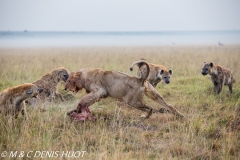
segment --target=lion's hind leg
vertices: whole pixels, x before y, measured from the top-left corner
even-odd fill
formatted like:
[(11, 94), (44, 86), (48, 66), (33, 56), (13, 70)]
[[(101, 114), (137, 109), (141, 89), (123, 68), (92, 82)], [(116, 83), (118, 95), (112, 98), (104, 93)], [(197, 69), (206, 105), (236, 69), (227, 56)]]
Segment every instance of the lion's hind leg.
[(177, 110), (177, 109), (173, 107), (173, 106), (167, 103), (163, 98), (151, 84), (147, 82), (147, 84), (144, 94), (145, 92), (145, 95), (158, 103), (171, 110), (169, 111), (171, 112), (175, 115), (182, 118), (184, 117), (184, 115), (178, 111)]
[(129, 94), (125, 97), (124, 98), (125, 102), (131, 107), (133, 107), (137, 109), (141, 110), (145, 112), (147, 112), (147, 115), (143, 118), (145, 119), (149, 118), (152, 114), (152, 110), (154, 110), (149, 106), (145, 105), (142, 101), (142, 95), (143, 94), (139, 93), (132, 94), (131, 93)]

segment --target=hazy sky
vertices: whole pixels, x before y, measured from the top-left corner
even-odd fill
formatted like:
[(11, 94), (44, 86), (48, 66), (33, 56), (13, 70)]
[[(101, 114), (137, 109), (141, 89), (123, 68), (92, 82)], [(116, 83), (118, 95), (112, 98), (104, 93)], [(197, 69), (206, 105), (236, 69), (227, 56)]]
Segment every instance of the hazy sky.
[(240, 30), (240, 0), (0, 0), (0, 30), (3, 31), (9, 30), (14, 31), (21, 31), (26, 29), (30, 31), (157, 31), (188, 30), (227, 30), (236, 29)]

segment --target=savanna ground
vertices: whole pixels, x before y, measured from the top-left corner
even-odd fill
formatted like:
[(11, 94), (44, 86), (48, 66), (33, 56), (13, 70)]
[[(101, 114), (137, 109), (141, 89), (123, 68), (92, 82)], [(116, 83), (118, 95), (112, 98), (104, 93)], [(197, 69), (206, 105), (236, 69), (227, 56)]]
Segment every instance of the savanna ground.
[[(240, 71), (240, 45), (231, 46), (170, 46), (136, 47), (90, 47), (68, 48), (0, 48), (0, 91), (6, 88), (26, 82), (32, 82), (54, 69), (58, 67), (63, 66), (71, 72), (86, 67), (101, 68), (107, 70), (118, 70), (133, 75), (137, 73), (137, 67), (130, 73), (129, 66), (135, 61), (145, 57), (150, 63), (162, 64), (174, 71), (170, 84), (159, 83), (157, 89), (167, 102), (174, 106), (185, 115), (186, 119), (178, 119), (171, 114), (154, 114), (148, 119), (142, 122), (140, 116), (145, 113), (128, 107), (114, 99), (108, 98), (94, 104), (89, 108), (98, 121), (85, 123), (75, 122), (71, 123), (65, 112), (76, 107), (80, 97), (84, 95), (86, 91), (82, 91), (74, 97), (70, 95), (63, 90), (64, 83), (59, 84), (58, 90), (64, 95), (66, 101), (62, 103), (58, 101), (46, 107), (46, 111), (42, 112), (37, 108), (27, 107), (29, 119), (26, 123), (21, 116), (10, 125), (4, 116), (0, 115), (0, 152), (23, 151), (74, 151), (86, 151), (84, 157), (79, 159), (136, 159), (140, 160), (151, 159), (240, 159)], [(230, 94), (226, 85), (220, 95), (214, 95), (213, 86), (209, 76), (201, 76), (201, 69), (204, 61), (217, 63), (223, 65), (232, 70), (236, 81), (233, 86), (234, 94)], [(163, 107), (145, 97), (144, 101), (156, 109)], [(66, 157), (44, 158), (47, 159), (67, 159)]]

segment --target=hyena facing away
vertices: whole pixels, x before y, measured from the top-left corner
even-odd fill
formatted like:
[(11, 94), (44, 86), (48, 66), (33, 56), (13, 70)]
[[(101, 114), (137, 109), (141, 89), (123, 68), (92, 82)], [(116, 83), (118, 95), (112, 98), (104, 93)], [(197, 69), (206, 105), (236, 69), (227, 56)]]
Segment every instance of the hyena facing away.
[(208, 74), (211, 76), (211, 79), (214, 85), (214, 92), (218, 94), (222, 91), (223, 84), (224, 85), (228, 85), (229, 89), (229, 90), (232, 94), (232, 86), (235, 81), (233, 78), (232, 72), (228, 69), (222, 66), (217, 65), (212, 63), (213, 62), (209, 63), (204, 62), (203, 68), (202, 69), (202, 73), (204, 76)]

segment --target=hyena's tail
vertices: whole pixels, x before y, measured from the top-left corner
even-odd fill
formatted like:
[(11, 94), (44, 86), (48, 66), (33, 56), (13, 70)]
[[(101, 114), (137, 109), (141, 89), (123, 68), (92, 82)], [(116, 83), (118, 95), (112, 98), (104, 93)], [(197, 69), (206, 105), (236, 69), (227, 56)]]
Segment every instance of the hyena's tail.
[(139, 68), (143, 66), (144, 65), (146, 65), (147, 69), (147, 72), (145, 73), (141, 73), (141, 75), (140, 79), (144, 82), (147, 78), (149, 75), (150, 69), (148, 63), (144, 60), (140, 60), (135, 62), (130, 66), (130, 71), (134, 71), (133, 70), (134, 65), (137, 65)]

